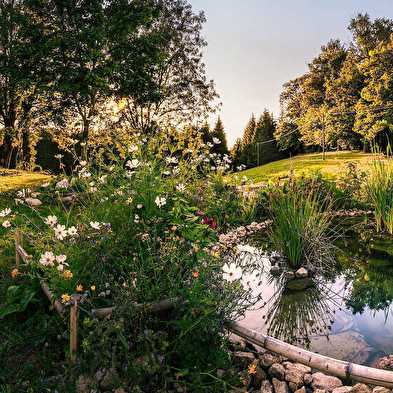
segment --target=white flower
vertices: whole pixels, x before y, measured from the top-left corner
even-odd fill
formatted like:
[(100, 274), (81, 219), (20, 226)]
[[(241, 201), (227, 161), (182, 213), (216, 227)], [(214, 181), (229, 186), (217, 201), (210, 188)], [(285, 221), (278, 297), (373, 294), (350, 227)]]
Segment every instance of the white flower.
[(78, 140), (70, 138), (69, 141), (71, 144), (75, 144), (78, 143)]
[(227, 262), (223, 267), (224, 274), (223, 275), (223, 279), (227, 280), (227, 281), (231, 282), (238, 279), (242, 276), (242, 271), (241, 267), (236, 266), (236, 264), (234, 263), (232, 263), (228, 266)]
[(76, 236), (77, 234), (77, 228), (74, 226), (70, 227), (68, 230), (68, 234), (71, 236)]
[(109, 166), (109, 171), (113, 171), (114, 167), (114, 166), (113, 164), (110, 168)]
[(176, 174), (180, 172), (180, 168), (179, 167), (175, 167), (174, 169), (173, 167), (173, 174)]
[(61, 158), (65, 157), (61, 154), (58, 154), (54, 156), (55, 158), (61, 160)]
[(10, 222), (7, 220), (3, 222), (2, 225), (4, 228), (7, 228), (11, 226)]
[(186, 186), (183, 184), (181, 183), (177, 185), (176, 188), (179, 192), (182, 192), (186, 190)]
[(68, 188), (69, 184), (69, 183), (67, 179), (64, 179), (56, 183), (56, 188)]
[(172, 164), (170, 163), (177, 164), (178, 162), (178, 160), (174, 157), (166, 157), (166, 159), (167, 163)]
[(141, 204), (137, 204), (136, 208), (137, 207), (139, 209), (141, 209), (143, 205)]
[(135, 223), (139, 223), (139, 215), (137, 214), (135, 214), (135, 218), (134, 221)]
[(102, 175), (99, 179), (99, 183), (102, 184), (104, 183), (107, 176), (108, 175)]
[(87, 162), (85, 161), (80, 161), (80, 164), (82, 167), (87, 165)]
[(256, 250), (254, 249), (256, 248), (249, 246), (251, 245), (239, 245), (236, 247), (239, 252), (247, 252), (253, 254), (254, 254)]
[(90, 193), (94, 193), (98, 191), (98, 188), (96, 187), (90, 187), (89, 190)]
[(57, 266), (57, 270), (62, 271), (63, 271), (64, 267), (64, 265), (62, 264), (60, 264)]
[(45, 253), (41, 255), (41, 257), (39, 261), (42, 265), (47, 266), (51, 264), (52, 264), (55, 259), (55, 254), (54, 256), (53, 252), (47, 251)]
[(45, 219), (44, 220), (45, 223), (51, 227), (57, 224), (57, 217), (55, 216), (51, 216), (51, 215), (49, 216)]
[(133, 145), (129, 147), (128, 152), (134, 152), (138, 150), (138, 147), (135, 145)]
[(213, 143), (216, 144), (220, 144), (221, 142), (218, 138), (214, 137), (213, 138)]
[(167, 170), (163, 172), (163, 174), (168, 176), (172, 173), (171, 172)]
[(210, 148), (213, 147), (213, 144), (209, 142), (207, 142), (207, 146)]
[(97, 222), (90, 221), (90, 224), (93, 229), (95, 229), (99, 230), (100, 228), (100, 224), (101, 223)]
[(155, 198), (155, 202), (159, 208), (165, 205), (166, 203), (166, 199), (165, 197), (161, 197), (158, 196)]
[(58, 224), (57, 227), (54, 228), (56, 238), (60, 240), (62, 240), (66, 237), (68, 233), (64, 225)]
[(0, 217), (4, 217), (11, 213), (11, 209), (9, 208), (7, 208), (3, 210), (0, 212)]
[(67, 256), (63, 254), (56, 256), (56, 258), (55, 258), (57, 262), (61, 264), (64, 263), (67, 258)]
[(140, 164), (138, 159), (133, 159), (130, 161), (129, 159), (125, 165), (126, 166), (130, 168), (131, 169), (137, 168), (139, 165)]
[(44, 183), (40, 186), (43, 187), (47, 187), (51, 184), (48, 182)]

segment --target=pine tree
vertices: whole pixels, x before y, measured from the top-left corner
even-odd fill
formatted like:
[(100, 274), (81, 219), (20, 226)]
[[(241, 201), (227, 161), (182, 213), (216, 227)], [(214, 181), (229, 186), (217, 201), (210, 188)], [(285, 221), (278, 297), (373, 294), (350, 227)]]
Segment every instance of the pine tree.
[(254, 114), (252, 114), (245, 128), (242, 140), (242, 150), (240, 156), (240, 160), (241, 164), (245, 165), (248, 167), (254, 167), (256, 164), (255, 136), (256, 124), (256, 120)]
[[(223, 124), (219, 116), (217, 120), (217, 121), (211, 133), (212, 139), (212, 141), (214, 145), (212, 149), (212, 153), (216, 153), (221, 155), (222, 157), (224, 154), (229, 155), (229, 151), (228, 148), (226, 135)], [(219, 143), (216, 142), (219, 141)]]

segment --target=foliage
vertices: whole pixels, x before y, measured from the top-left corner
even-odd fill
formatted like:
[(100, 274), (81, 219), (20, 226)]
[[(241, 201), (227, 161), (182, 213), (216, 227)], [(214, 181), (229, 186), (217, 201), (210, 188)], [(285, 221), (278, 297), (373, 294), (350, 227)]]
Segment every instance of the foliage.
[(391, 150), (388, 146), (387, 158), (375, 151), (370, 166), (370, 173), (367, 179), (366, 190), (370, 201), (374, 209), (377, 228), (377, 231), (381, 231), (385, 229), (391, 234), (393, 234), (393, 172)]
[(389, 355), (388, 357), (384, 357), (380, 359), (380, 364), (376, 367), (383, 370), (393, 371), (393, 355)]
[[(248, 218), (254, 217), (257, 204), (245, 201), (237, 191), (227, 206), (233, 213), (214, 209), (231, 192), (223, 180), (224, 165), (214, 165), (214, 170), (209, 170), (211, 158), (199, 132), (189, 136), (194, 131), (180, 132), (170, 130), (148, 137), (133, 133), (128, 144), (105, 150), (99, 148), (91, 153), (92, 160), (88, 162), (81, 160), (71, 176), (60, 175), (37, 189), (42, 206), (32, 207), (28, 214), (29, 198), (34, 191), (22, 190), (17, 193), (17, 207), (5, 207), (0, 213), (4, 235), (17, 226), (23, 232), (24, 246), (32, 256), (28, 266), (12, 267), (12, 274), (19, 284), (12, 283), (7, 302), (1, 309), (5, 323), (18, 316), (11, 311), (20, 311), (40, 294), (35, 289), (37, 278), (44, 277), (53, 291), (66, 303), (73, 292), (82, 295), (82, 307), (89, 313), (92, 308), (115, 306), (115, 312), (100, 323), (88, 315), (84, 318), (81, 349), (77, 354), (79, 361), (77, 369), (87, 375), (93, 375), (101, 366), (114, 371), (112, 387), (139, 385), (151, 389), (166, 389), (175, 381), (182, 386), (195, 390), (225, 391), (238, 383), (231, 379), (224, 381), (216, 377), (217, 368), (229, 363), (225, 344), (226, 324), (243, 315), (245, 309), (256, 301), (248, 287), (245, 269), (243, 265), (244, 286), (238, 276), (235, 281), (223, 278), (223, 263), (220, 249), (212, 249), (209, 245), (217, 240), (218, 226), (232, 225), (241, 206), (249, 204)], [(135, 305), (154, 303), (165, 299), (178, 300), (173, 310), (152, 315), (140, 311)], [(60, 379), (71, 383), (75, 372), (69, 369)], [(227, 250), (232, 265), (239, 264), (236, 253)], [(46, 302), (38, 297), (40, 306)], [(63, 352), (61, 359), (68, 355)]]
[(281, 186), (279, 185), (270, 188), (269, 201), (270, 201), (269, 208), (273, 224), (273, 228), (270, 232), (269, 236), (278, 249), (283, 253), (291, 267), (295, 268), (299, 267), (303, 264), (317, 265), (322, 266), (328, 261), (330, 250), (332, 246), (329, 231), (329, 226), (331, 219), (332, 198), (328, 195), (321, 197), (321, 185), (313, 180), (299, 184), (293, 176)]

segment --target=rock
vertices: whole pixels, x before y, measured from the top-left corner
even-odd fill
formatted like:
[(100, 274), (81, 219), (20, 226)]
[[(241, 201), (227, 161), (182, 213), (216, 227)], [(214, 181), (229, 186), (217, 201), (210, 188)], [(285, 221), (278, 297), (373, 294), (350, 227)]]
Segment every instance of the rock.
[(272, 381), (274, 388), (274, 392), (277, 393), (289, 393), (289, 389), (288, 386), (285, 381), (279, 381), (278, 379), (274, 378), (273, 377)]
[(289, 387), (291, 391), (295, 391), (297, 390), (304, 385), (304, 375), (305, 373), (295, 368), (290, 368), (292, 369), (287, 370), (285, 374), (285, 381), (288, 382)]
[(352, 393), (371, 393), (372, 391), (370, 387), (365, 384), (361, 383), (358, 383), (352, 387), (350, 391)]
[(262, 369), (258, 363), (256, 363), (255, 372), (253, 375), (253, 385), (255, 389), (260, 389), (262, 385), (263, 381), (267, 380), (267, 375), (263, 369)]
[(310, 374), (305, 374), (304, 377), (304, 381), (305, 385), (311, 385), (311, 384), (313, 380), (313, 376)]
[(373, 389), (373, 393), (391, 393), (393, 392), (389, 389), (385, 387), (377, 386)]
[(306, 373), (311, 374), (312, 370), (311, 367), (304, 365), (300, 363), (293, 363), (288, 361), (282, 363), (283, 365), (287, 370), (294, 369), (298, 370), (306, 374)]
[(26, 197), (25, 202), (28, 204), (32, 206), (39, 206), (43, 203), (38, 199), (34, 198), (27, 198)]
[(232, 350), (237, 351), (245, 352), (246, 350), (246, 344), (244, 340), (240, 339), (229, 338), (229, 346)]
[(350, 391), (352, 387), (353, 386), (341, 386), (343, 387), (336, 388), (332, 390), (332, 393), (346, 393)]
[(281, 275), (282, 271), (282, 269), (277, 265), (279, 264), (275, 264), (275, 265), (271, 267), (270, 271), (270, 275), (271, 274), (275, 276)]
[(285, 271), (283, 274), (284, 276), (288, 281), (294, 279), (295, 277), (295, 273), (292, 271)]
[(312, 393), (327, 393), (329, 392), (323, 389), (317, 389)]
[(122, 388), (118, 388), (113, 392), (116, 393), (125, 393), (125, 390)]
[(246, 346), (246, 350), (247, 350), (255, 354), (256, 356), (258, 353), (258, 351), (256, 347), (251, 342), (247, 341), (245, 342)]
[(304, 386), (294, 392), (295, 393), (306, 393), (306, 389)]
[(311, 386), (315, 392), (316, 389), (320, 389), (332, 392), (333, 389), (336, 388), (343, 386), (342, 381), (338, 378), (333, 376), (329, 376), (322, 373), (323, 372), (318, 372), (314, 374), (313, 375), (313, 379), (311, 385)]
[(262, 383), (260, 390), (260, 393), (273, 393), (273, 386), (269, 380), (264, 380)]
[(252, 353), (246, 352), (241, 352), (239, 351), (234, 354), (234, 364), (242, 369), (244, 369), (251, 365), (255, 359), (254, 355)]
[(65, 197), (62, 200), (63, 203), (66, 204), (72, 204), (73, 202), (73, 198), (69, 196)]
[(270, 378), (275, 378), (281, 381), (283, 381), (285, 377), (285, 369), (283, 365), (279, 363), (274, 363), (268, 370), (268, 374), (272, 377)]
[(267, 352), (261, 355), (261, 351), (258, 355), (260, 361), (260, 365), (265, 369), (268, 368), (275, 363), (280, 363), (280, 359), (279, 356), (271, 354), (270, 352)]
[(105, 388), (107, 388), (112, 379), (114, 378), (115, 374), (113, 369), (111, 369), (107, 370), (107, 369), (103, 367), (95, 373), (94, 377), (96, 381), (100, 384), (100, 387)]
[(296, 278), (287, 282), (286, 284), (286, 288), (292, 290), (302, 290), (311, 287), (315, 285), (315, 283), (310, 277), (306, 277), (304, 278)]
[(309, 275), (307, 270), (303, 267), (299, 268), (295, 273), (295, 276), (298, 278), (303, 278), (308, 276)]
[(79, 393), (90, 393), (93, 382), (91, 379), (87, 378), (82, 375), (80, 375), (77, 380), (76, 385), (76, 392)]

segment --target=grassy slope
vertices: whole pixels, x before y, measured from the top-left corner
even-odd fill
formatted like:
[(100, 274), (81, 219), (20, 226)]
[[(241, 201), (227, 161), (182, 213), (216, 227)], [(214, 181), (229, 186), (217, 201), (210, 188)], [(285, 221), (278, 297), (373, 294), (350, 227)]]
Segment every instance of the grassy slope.
[(349, 163), (357, 162), (359, 170), (366, 170), (373, 154), (369, 153), (364, 153), (357, 151), (341, 151), (337, 152), (327, 152), (325, 156), (325, 161), (322, 160), (322, 153), (316, 153), (301, 155), (294, 157), (269, 163), (262, 166), (243, 171), (242, 174), (256, 183), (258, 183), (270, 180), (274, 181), (280, 178), (286, 177), (291, 169), (297, 173), (308, 172), (312, 172), (318, 170), (330, 177), (334, 177), (339, 173), (341, 169)]
[(28, 188), (40, 185), (44, 182), (49, 182), (52, 177), (41, 173), (21, 171), (11, 170), (0, 170), (0, 193), (15, 190), (19, 190), (24, 188)]

